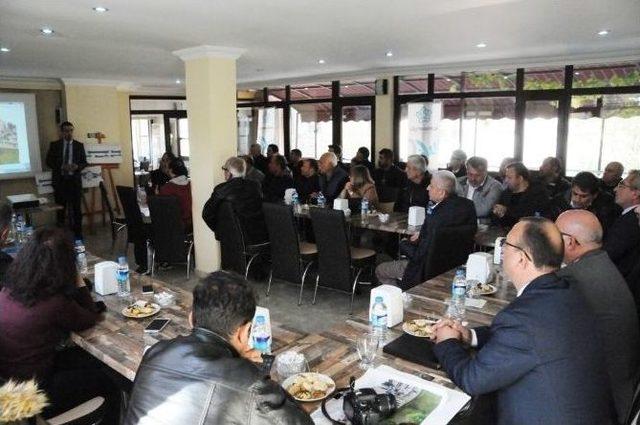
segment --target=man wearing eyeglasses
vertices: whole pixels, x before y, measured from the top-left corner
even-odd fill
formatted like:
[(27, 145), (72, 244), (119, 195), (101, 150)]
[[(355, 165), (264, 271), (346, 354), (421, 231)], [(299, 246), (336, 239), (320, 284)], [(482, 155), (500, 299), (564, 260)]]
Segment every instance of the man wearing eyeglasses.
[(626, 178), (620, 182), (615, 190), (615, 202), (623, 209), (622, 214), (613, 224), (609, 230), (604, 242), (603, 248), (608, 254), (628, 283), (631, 283), (629, 279), (632, 270), (636, 264), (640, 255), (640, 231), (634, 209), (640, 205), (640, 170), (630, 170)]
[[(491, 325), (470, 330), (456, 321), (444, 320), (436, 324), (436, 343), (434, 351), (443, 368), (455, 384), (471, 396), (494, 393), (497, 399), (496, 418), (489, 422), (507, 425), (531, 424), (596, 425), (611, 424), (613, 416), (610, 401), (610, 394), (602, 349), (598, 336), (594, 335), (595, 321), (586, 303), (569, 282), (556, 274), (563, 260), (563, 243), (561, 233), (551, 221), (537, 217), (526, 217), (516, 224), (507, 235), (503, 252), (505, 274), (517, 289), (517, 298), (497, 315)], [(473, 357), (467, 349), (468, 345), (477, 348), (477, 354)]]
[(601, 339), (605, 353), (607, 370), (612, 387), (614, 401), (619, 423), (624, 423), (632, 402), (639, 367), (640, 337), (636, 306), (632, 295), (624, 279), (606, 253), (600, 249), (603, 231), (598, 219), (593, 213), (585, 210), (570, 210), (561, 214), (555, 222), (564, 239), (564, 261), (566, 266), (559, 271), (557, 275), (567, 277), (584, 298), (596, 319), (596, 330)]

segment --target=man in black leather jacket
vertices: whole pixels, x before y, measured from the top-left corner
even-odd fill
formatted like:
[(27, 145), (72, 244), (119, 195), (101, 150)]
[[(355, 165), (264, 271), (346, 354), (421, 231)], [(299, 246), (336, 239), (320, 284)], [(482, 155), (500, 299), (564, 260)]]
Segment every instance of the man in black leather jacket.
[(246, 244), (259, 244), (269, 240), (262, 210), (262, 195), (259, 185), (254, 181), (245, 179), (246, 164), (241, 158), (233, 157), (228, 159), (223, 167), (226, 182), (220, 184), (215, 187), (210, 199), (204, 205), (202, 217), (210, 229), (215, 232), (218, 226), (228, 224), (219, 222), (218, 211), (222, 202), (227, 201), (231, 203), (246, 237)]
[(255, 295), (244, 279), (231, 273), (219, 271), (208, 276), (193, 290), (193, 310), (189, 318), (194, 328), (190, 335), (159, 342), (147, 351), (137, 372), (124, 425), (235, 424), (257, 425), (266, 424), (313, 424), (311, 418), (278, 384), (264, 375), (253, 361), (260, 358), (259, 353), (250, 348), (250, 329), (256, 306)]

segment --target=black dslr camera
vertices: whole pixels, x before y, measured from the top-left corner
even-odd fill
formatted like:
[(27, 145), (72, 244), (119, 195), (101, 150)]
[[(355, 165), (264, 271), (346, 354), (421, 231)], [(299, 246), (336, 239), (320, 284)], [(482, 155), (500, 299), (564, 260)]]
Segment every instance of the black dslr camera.
[(350, 387), (343, 397), (343, 410), (345, 415), (352, 425), (374, 425), (391, 416), (397, 409), (396, 397), (392, 394), (378, 394), (371, 388), (366, 388), (355, 390), (355, 378), (351, 376), (350, 383)]

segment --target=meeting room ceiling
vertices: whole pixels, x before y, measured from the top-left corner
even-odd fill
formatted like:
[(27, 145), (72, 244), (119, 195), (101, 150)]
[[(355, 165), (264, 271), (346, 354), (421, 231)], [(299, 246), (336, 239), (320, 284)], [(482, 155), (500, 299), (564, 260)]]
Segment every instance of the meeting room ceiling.
[[(434, 67), (515, 64), (521, 65), (578, 58), (640, 57), (640, 0), (280, 0), (260, 1), (254, 0), (0, 0), (0, 47), (11, 50), (0, 54), (0, 77), (76, 78), (126, 81), (149, 87), (174, 87), (184, 78), (184, 66), (172, 51), (200, 45), (214, 45), (244, 48), (246, 52), (238, 61), (238, 81), (246, 86), (263, 84), (268, 81), (326, 80), (336, 76), (378, 74), (412, 70), (425, 65)], [(54, 35), (42, 35), (41, 28), (53, 28)], [(92, 9), (99, 6), (107, 8), (107, 12), (99, 13)]]

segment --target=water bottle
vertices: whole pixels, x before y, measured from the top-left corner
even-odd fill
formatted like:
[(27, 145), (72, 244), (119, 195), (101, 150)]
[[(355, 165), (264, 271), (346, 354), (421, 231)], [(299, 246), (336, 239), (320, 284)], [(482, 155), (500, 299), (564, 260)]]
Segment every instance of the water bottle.
[(323, 208), (326, 206), (326, 199), (322, 192), (321, 191), (318, 195), (317, 200), (317, 206)]
[(387, 321), (388, 317), (387, 308), (383, 301), (383, 297), (377, 296), (375, 299), (374, 303), (371, 307), (370, 316), (370, 322), (372, 329), (373, 333), (380, 341), (384, 341), (386, 339), (387, 327)]
[(118, 287), (118, 296), (123, 297), (127, 297), (130, 293), (129, 270), (128, 262), (126, 257), (122, 256), (118, 258), (118, 265), (116, 275)]
[(270, 354), (271, 350), (271, 336), (264, 316), (257, 316), (254, 323), (253, 336), (253, 347), (258, 351), (265, 354)]
[(34, 233), (34, 230), (32, 226), (25, 226), (24, 229), (24, 240), (25, 242), (29, 240), (30, 240)]
[(462, 321), (465, 317), (466, 282), (466, 278), (464, 269), (458, 269), (452, 283), (452, 292), (448, 315), (452, 318)]
[(87, 261), (86, 254), (86, 250), (82, 240), (80, 239), (76, 239), (75, 242), (76, 261), (78, 272), (82, 275), (86, 275), (88, 271)]
[(535, 211), (534, 214), (535, 217), (541, 217), (541, 213), (539, 211)]
[(17, 217), (16, 228), (16, 241), (18, 245), (19, 246), (20, 246), (25, 242), (24, 237), (25, 220), (24, 220), (23, 216), (19, 214)]
[(146, 205), (147, 203), (147, 195), (145, 190), (143, 186), (139, 185), (137, 191), (137, 200), (140, 205)]
[(14, 243), (17, 243), (17, 228), (18, 222), (16, 213), (12, 213), (9, 238), (13, 239)]
[(369, 212), (369, 203), (368, 199), (363, 197), (361, 201), (361, 217), (365, 218)]
[(296, 190), (292, 194), (291, 200), (294, 211), (294, 212), (298, 212), (300, 207), (300, 203), (299, 196)]

